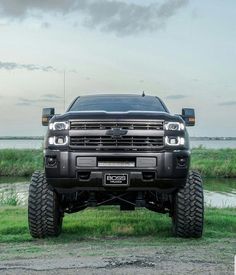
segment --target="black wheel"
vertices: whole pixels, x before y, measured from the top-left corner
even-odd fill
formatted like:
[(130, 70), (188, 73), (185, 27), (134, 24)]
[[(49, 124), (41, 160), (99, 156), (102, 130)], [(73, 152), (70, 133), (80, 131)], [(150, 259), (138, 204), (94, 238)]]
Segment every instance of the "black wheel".
[(202, 236), (203, 229), (204, 211), (204, 206), (203, 191), (201, 175), (197, 172), (191, 171), (188, 176), (185, 187), (178, 191), (174, 198), (173, 213), (172, 222), (173, 220), (173, 229), (175, 236), (179, 237), (192, 238), (198, 238)]
[(57, 236), (60, 234), (62, 225), (63, 213), (61, 212), (57, 195), (54, 191), (50, 190), (46, 179), (44, 173), (37, 171), (32, 176), (30, 185), (29, 189), (28, 208), (28, 218), (30, 234), (35, 238), (41, 238), (53, 236)]

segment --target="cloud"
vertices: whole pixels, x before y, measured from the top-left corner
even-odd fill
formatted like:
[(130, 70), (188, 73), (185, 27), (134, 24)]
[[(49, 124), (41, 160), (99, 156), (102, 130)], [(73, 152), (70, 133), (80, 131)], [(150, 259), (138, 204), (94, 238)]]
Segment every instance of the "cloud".
[(42, 71), (46, 72), (55, 71), (57, 70), (53, 67), (51, 66), (44, 66), (32, 64), (21, 64), (13, 62), (4, 62), (0, 61), (0, 69), (11, 70), (19, 69), (23, 69), (31, 71)]
[(45, 29), (49, 29), (51, 25), (49, 25), (51, 24), (47, 22), (43, 22), (41, 25), (42, 28)]
[(28, 106), (33, 105), (31, 103), (27, 102), (19, 102), (15, 105), (20, 106)]
[(35, 100), (30, 100), (26, 98), (21, 98), (23, 97), (19, 98), (18, 99), (18, 103), (17, 101), (16, 105), (21, 106), (29, 106), (34, 104), (35, 102)]
[(221, 106), (235, 106), (236, 105), (236, 101), (228, 101), (224, 102), (218, 104)]
[(176, 0), (154, 1), (150, 5), (145, 4), (129, 3), (119, 0), (70, 0), (50, 0), (46, 1), (38, 0), (10, 0), (2, 0), (0, 3), (0, 15), (6, 17), (15, 19), (17, 18), (22, 20), (35, 14), (35, 11), (43, 13), (54, 13), (62, 15), (66, 15), (77, 12), (82, 15), (84, 25), (91, 28), (97, 28), (103, 31), (113, 32), (119, 35), (126, 35), (138, 33), (144, 31), (154, 31), (164, 27), (168, 19), (176, 14), (176, 12), (187, 4), (189, 0)]
[(22, 97), (18, 98), (16, 105), (21, 106), (38, 106), (38, 103), (44, 103), (59, 102), (61, 99), (61, 97), (53, 94), (44, 94), (46, 95), (42, 95), (41, 98), (30, 99)]
[(40, 96), (44, 98), (53, 100), (57, 99), (61, 99), (62, 97), (55, 94), (43, 94), (45, 95)]
[(166, 99), (175, 100), (177, 100), (182, 99), (187, 97), (188, 96), (184, 95), (178, 94), (180, 95), (171, 95), (166, 97)]

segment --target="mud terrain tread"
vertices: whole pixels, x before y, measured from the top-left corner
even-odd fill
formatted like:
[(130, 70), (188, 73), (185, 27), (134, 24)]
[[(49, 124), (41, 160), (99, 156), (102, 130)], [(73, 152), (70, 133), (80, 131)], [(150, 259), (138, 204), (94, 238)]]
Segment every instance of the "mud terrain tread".
[(53, 236), (57, 236), (61, 233), (62, 219), (62, 215), (60, 212), (58, 200), (57, 195), (54, 191), (50, 190), (46, 179), (43, 172), (36, 171), (33, 175), (31, 179), (31, 183), (29, 188), (28, 211), (28, 215), (29, 229), (32, 237), (37, 238), (41, 238)]
[(198, 238), (202, 236), (203, 227), (204, 211), (203, 190), (202, 185), (202, 181), (201, 177), (199, 173), (195, 171), (190, 171), (186, 183), (185, 187), (179, 190), (175, 197), (174, 208), (173, 223), (173, 227), (175, 236), (180, 237), (190, 238), (190, 237), (194, 238)]

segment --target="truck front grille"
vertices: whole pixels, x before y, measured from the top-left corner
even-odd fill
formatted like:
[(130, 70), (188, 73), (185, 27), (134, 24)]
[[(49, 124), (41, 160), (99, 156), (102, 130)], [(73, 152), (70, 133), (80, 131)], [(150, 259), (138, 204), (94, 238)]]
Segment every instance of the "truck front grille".
[(128, 122), (124, 121), (120, 122), (104, 121), (100, 122), (88, 121), (71, 121), (70, 124), (70, 129), (73, 130), (108, 130), (114, 128), (120, 128), (130, 130), (163, 130), (163, 121), (147, 122), (140, 121), (134, 122)]
[(147, 151), (160, 150), (164, 145), (164, 132), (163, 128), (164, 122), (163, 120), (123, 120), (119, 121), (105, 120), (71, 120), (70, 123), (69, 138), (69, 142), (71, 150), (90, 150), (94, 151), (99, 150), (106, 150), (120, 151), (124, 150), (133, 151)]
[(124, 136), (120, 138), (115, 138), (108, 136), (70, 136), (70, 147), (75, 149), (96, 150), (127, 150), (144, 151), (160, 149), (163, 145), (163, 137), (161, 136), (154, 137), (144, 136)]

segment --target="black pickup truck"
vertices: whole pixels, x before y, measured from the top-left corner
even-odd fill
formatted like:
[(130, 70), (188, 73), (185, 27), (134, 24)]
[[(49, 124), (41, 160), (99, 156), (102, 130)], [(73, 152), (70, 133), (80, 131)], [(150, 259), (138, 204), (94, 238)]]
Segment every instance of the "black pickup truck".
[(161, 213), (168, 213), (172, 219), (174, 235), (180, 237), (202, 237), (204, 211), (202, 181), (198, 172), (190, 171), (190, 157), (189, 138), (186, 126), (195, 126), (195, 114), (193, 109), (187, 108), (183, 109), (181, 115), (171, 115), (162, 100), (155, 96), (116, 94), (118, 95), (103, 95), (83, 96), (75, 99), (63, 115), (55, 115), (54, 108), (43, 108), (42, 124), (49, 127), (45, 137), (44, 154), (44, 172), (36, 171), (33, 175), (29, 189), (28, 212), (29, 227), (31, 235), (36, 238), (60, 235), (64, 213), (70, 213), (77, 212), (86, 208), (104, 205), (119, 205), (121, 210), (133, 210), (137, 207), (145, 207), (150, 210)]

